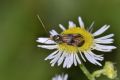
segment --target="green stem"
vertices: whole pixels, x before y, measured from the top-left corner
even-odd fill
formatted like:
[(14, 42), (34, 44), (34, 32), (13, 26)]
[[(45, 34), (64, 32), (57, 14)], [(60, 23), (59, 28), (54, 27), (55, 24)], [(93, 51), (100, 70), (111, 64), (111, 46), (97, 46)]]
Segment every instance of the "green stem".
[(83, 72), (87, 77), (89, 80), (95, 80), (95, 79), (87, 69), (83, 64), (80, 64), (80, 67)]
[(99, 77), (103, 74), (104, 70), (102, 68), (101, 70), (97, 70), (93, 72), (92, 76), (95, 77)]

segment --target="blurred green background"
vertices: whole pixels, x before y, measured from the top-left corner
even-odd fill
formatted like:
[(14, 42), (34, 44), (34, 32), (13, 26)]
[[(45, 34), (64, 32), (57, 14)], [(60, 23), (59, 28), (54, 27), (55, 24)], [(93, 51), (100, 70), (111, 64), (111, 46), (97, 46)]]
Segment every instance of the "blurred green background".
[[(118, 71), (118, 78), (114, 80), (120, 80), (120, 46), (119, 48), (120, 38), (120, 0), (0, 0), (0, 80), (51, 80), (51, 79), (55, 74), (64, 73), (69, 73), (69, 80), (87, 80), (87, 79), (78, 67), (73, 67), (69, 69), (63, 69), (61, 65), (61, 67), (56, 67), (58, 66), (52, 67), (50, 66), (49, 61), (44, 61), (44, 58), (53, 51), (51, 51), (39, 48), (37, 46), (38, 43), (36, 41), (37, 38), (43, 36), (48, 37), (49, 35), (45, 33), (41, 24), (35, 15), (39, 14), (48, 30), (55, 29), (59, 32), (60, 32), (58, 26), (59, 22), (67, 27), (68, 26), (68, 22), (69, 20), (73, 20), (77, 25), (78, 23), (77, 19), (79, 15), (80, 16), (82, 17), (85, 23), (86, 27), (90, 25), (95, 20), (94, 31), (99, 28), (105, 24), (111, 24), (111, 28), (105, 33), (114, 33), (115, 35), (115, 44), (118, 48), (112, 52), (110, 53), (102, 53), (105, 57), (105, 60), (108, 60), (114, 62), (116, 67)], [(102, 68), (89, 63), (86, 63), (87, 68), (92, 72), (94, 70)], [(104, 76), (100, 77), (102, 78), (96, 79), (99, 80), (110, 80)], [(100, 52), (96, 52), (100, 54), (101, 54)]]

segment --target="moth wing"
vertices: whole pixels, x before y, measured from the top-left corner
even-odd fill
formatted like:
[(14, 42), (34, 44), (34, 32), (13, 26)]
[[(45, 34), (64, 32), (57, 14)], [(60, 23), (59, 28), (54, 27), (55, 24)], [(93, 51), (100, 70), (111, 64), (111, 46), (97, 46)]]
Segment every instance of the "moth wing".
[(63, 36), (62, 34), (62, 38), (63, 42), (68, 43), (70, 43), (73, 37), (68, 34), (64, 34)]

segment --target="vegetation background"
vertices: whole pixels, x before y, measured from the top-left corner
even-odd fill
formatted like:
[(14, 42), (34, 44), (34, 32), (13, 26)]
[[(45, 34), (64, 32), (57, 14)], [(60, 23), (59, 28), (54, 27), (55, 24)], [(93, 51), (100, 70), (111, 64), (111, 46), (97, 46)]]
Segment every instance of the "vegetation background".
[[(69, 75), (69, 80), (88, 80), (78, 67), (73, 67), (69, 69), (63, 69), (62, 66), (58, 67), (59, 66), (52, 67), (50, 66), (49, 61), (44, 61), (44, 58), (49, 55), (52, 51), (47, 50), (43, 49), (37, 47), (38, 43), (36, 41), (37, 38), (42, 36), (45, 37), (49, 37), (49, 35), (45, 33), (41, 24), (35, 15), (39, 14), (43, 21), (47, 29), (48, 30), (55, 29), (59, 32), (61, 31), (58, 27), (59, 22), (67, 27), (68, 25), (68, 21), (71, 20), (75, 22), (78, 26), (78, 22), (77, 20), (78, 16), (82, 17), (85, 23), (86, 27), (90, 27), (88, 26), (93, 22), (91, 21), (95, 21), (94, 30), (95, 31), (105, 24), (109, 24), (111, 25), (110, 29), (106, 32), (106, 34), (110, 33), (114, 33), (115, 35), (114, 40), (115, 38), (115, 44), (113, 45), (117, 46), (117, 49), (110, 53), (95, 52), (97, 53), (95, 54), (104, 54), (105, 58), (105, 61), (111, 61), (115, 63), (116, 68), (118, 71), (118, 78), (114, 80), (120, 80), (120, 43), (120, 0), (0, 0), (0, 80), (51, 80), (52, 77), (56, 74), (64, 73), (68, 73)], [(102, 68), (89, 63), (85, 63), (86, 67), (92, 72), (95, 70)], [(110, 80), (104, 76), (101, 76), (103, 77), (96, 79), (99, 80)], [(104, 62), (101, 63), (104, 65)]]

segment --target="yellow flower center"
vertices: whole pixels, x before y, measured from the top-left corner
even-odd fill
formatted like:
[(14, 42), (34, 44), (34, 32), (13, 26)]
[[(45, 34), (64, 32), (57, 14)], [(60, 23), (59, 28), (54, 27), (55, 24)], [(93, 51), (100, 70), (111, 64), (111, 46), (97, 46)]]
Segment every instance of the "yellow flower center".
[(78, 50), (82, 52), (86, 51), (90, 49), (91, 49), (91, 47), (93, 44), (93, 39), (94, 41), (92, 34), (91, 34), (83, 28), (77, 27), (73, 27), (75, 28), (70, 28), (66, 30), (61, 33), (62, 35), (67, 34), (79, 34), (83, 37), (84, 41), (83, 45), (81, 46), (77, 46), (69, 45), (65, 43), (63, 43), (59, 44), (59, 49), (66, 52), (70, 53), (74, 53), (78, 52)]

